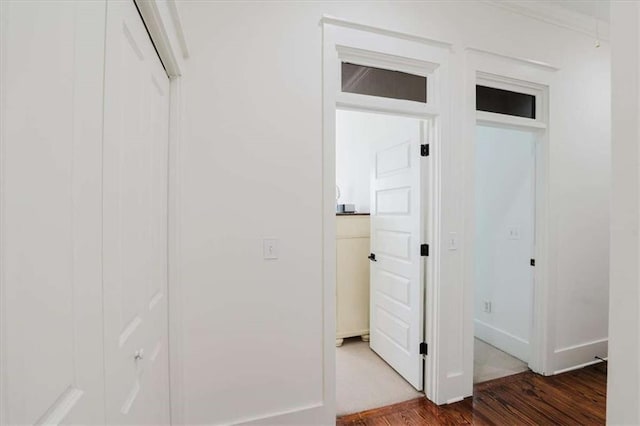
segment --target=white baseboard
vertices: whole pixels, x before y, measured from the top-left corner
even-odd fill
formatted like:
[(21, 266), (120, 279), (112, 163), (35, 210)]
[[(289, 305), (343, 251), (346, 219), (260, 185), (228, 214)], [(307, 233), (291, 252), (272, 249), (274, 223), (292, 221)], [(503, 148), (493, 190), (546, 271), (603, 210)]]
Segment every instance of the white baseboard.
[(476, 337), (504, 351), (525, 362), (528, 362), (530, 357), (530, 346), (528, 342), (521, 338), (486, 323), (477, 319), (474, 319), (475, 338)]
[(595, 357), (608, 358), (608, 338), (598, 340), (568, 347), (555, 350), (553, 364), (553, 374), (558, 374), (583, 367), (600, 362)]
[(310, 406), (298, 408), (281, 412), (276, 412), (255, 418), (236, 421), (232, 424), (239, 425), (255, 426), (259, 425), (286, 426), (299, 426), (303, 425), (316, 426), (335, 424), (335, 410), (331, 411), (328, 406), (322, 403), (318, 403)]

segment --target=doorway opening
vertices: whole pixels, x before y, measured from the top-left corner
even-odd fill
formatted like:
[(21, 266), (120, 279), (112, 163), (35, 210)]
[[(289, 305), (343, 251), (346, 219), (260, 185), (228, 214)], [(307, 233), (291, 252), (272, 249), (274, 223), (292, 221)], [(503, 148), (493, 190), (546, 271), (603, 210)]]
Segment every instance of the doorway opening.
[(424, 326), (424, 276), (425, 259), (419, 250), (425, 234), (422, 194), (424, 184), (421, 149), (429, 124), (428, 120), (394, 115), (338, 109), (336, 113), (336, 387), (337, 416), (349, 414), (404, 401), (423, 396), (424, 360), (412, 347), (423, 340)]
[(487, 124), (477, 123), (475, 137), (475, 255), (474, 324), (474, 384), (526, 371), (531, 357), (531, 339), (533, 319), (533, 297), (535, 254), (535, 165), (537, 132), (529, 129), (508, 127), (492, 123)]

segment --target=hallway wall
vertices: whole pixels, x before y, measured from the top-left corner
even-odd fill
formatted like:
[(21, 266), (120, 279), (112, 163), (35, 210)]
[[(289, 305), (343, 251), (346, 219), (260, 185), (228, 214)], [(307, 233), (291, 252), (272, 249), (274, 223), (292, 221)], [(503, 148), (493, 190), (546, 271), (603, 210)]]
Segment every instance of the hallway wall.
[(607, 396), (607, 424), (626, 425), (640, 424), (640, 325), (640, 197), (640, 173), (638, 160), (640, 155), (640, 45), (640, 4), (633, 2), (613, 2), (611, 11), (613, 24), (612, 39), (612, 175), (611, 232), (610, 342)]
[[(332, 2), (213, 2), (179, 1), (191, 55), (185, 69), (183, 85), (184, 105), (179, 165), (179, 258), (176, 285), (180, 292), (183, 407), (186, 423), (239, 423), (243, 422), (327, 424), (333, 415), (331, 359), (324, 359), (322, 284), (322, 19), (325, 14), (454, 43), (450, 60), (452, 109), (451, 132), (442, 149), (443, 232), (456, 232), (464, 242), (463, 157), (466, 141), (462, 140), (461, 119), (466, 107), (463, 86), (467, 46), (545, 62), (560, 68), (550, 101), (552, 145), (550, 149), (550, 227), (556, 254), (551, 312), (555, 320), (548, 373), (589, 362), (607, 346), (609, 194), (609, 54), (607, 42), (595, 50), (593, 38), (482, 2)], [(454, 320), (442, 329), (447, 338), (434, 352), (446, 354), (440, 360), (448, 393), (441, 395), (444, 401), (468, 395), (471, 386), (459, 379), (464, 370), (462, 325)], [(443, 242), (441, 264), (442, 295), (450, 300), (462, 300), (464, 250), (448, 251)], [(279, 238), (280, 260), (267, 262), (262, 259), (262, 238)]]

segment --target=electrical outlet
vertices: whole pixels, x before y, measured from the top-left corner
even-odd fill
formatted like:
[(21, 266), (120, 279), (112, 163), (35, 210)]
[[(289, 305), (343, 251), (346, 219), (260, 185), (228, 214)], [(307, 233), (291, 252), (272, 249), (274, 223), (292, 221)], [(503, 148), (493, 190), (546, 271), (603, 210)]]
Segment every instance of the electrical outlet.
[(491, 301), (484, 301), (484, 312), (487, 313), (491, 313), (492, 311), (492, 305)]

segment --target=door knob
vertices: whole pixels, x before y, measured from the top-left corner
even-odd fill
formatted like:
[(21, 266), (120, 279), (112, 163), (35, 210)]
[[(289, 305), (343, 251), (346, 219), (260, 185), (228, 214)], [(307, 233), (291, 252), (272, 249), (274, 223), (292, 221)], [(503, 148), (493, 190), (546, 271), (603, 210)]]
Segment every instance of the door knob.
[(377, 262), (377, 261), (376, 257), (374, 253), (370, 253), (370, 256), (369, 254), (368, 259), (372, 261)]
[(134, 354), (134, 361), (144, 360), (144, 349), (138, 349)]

